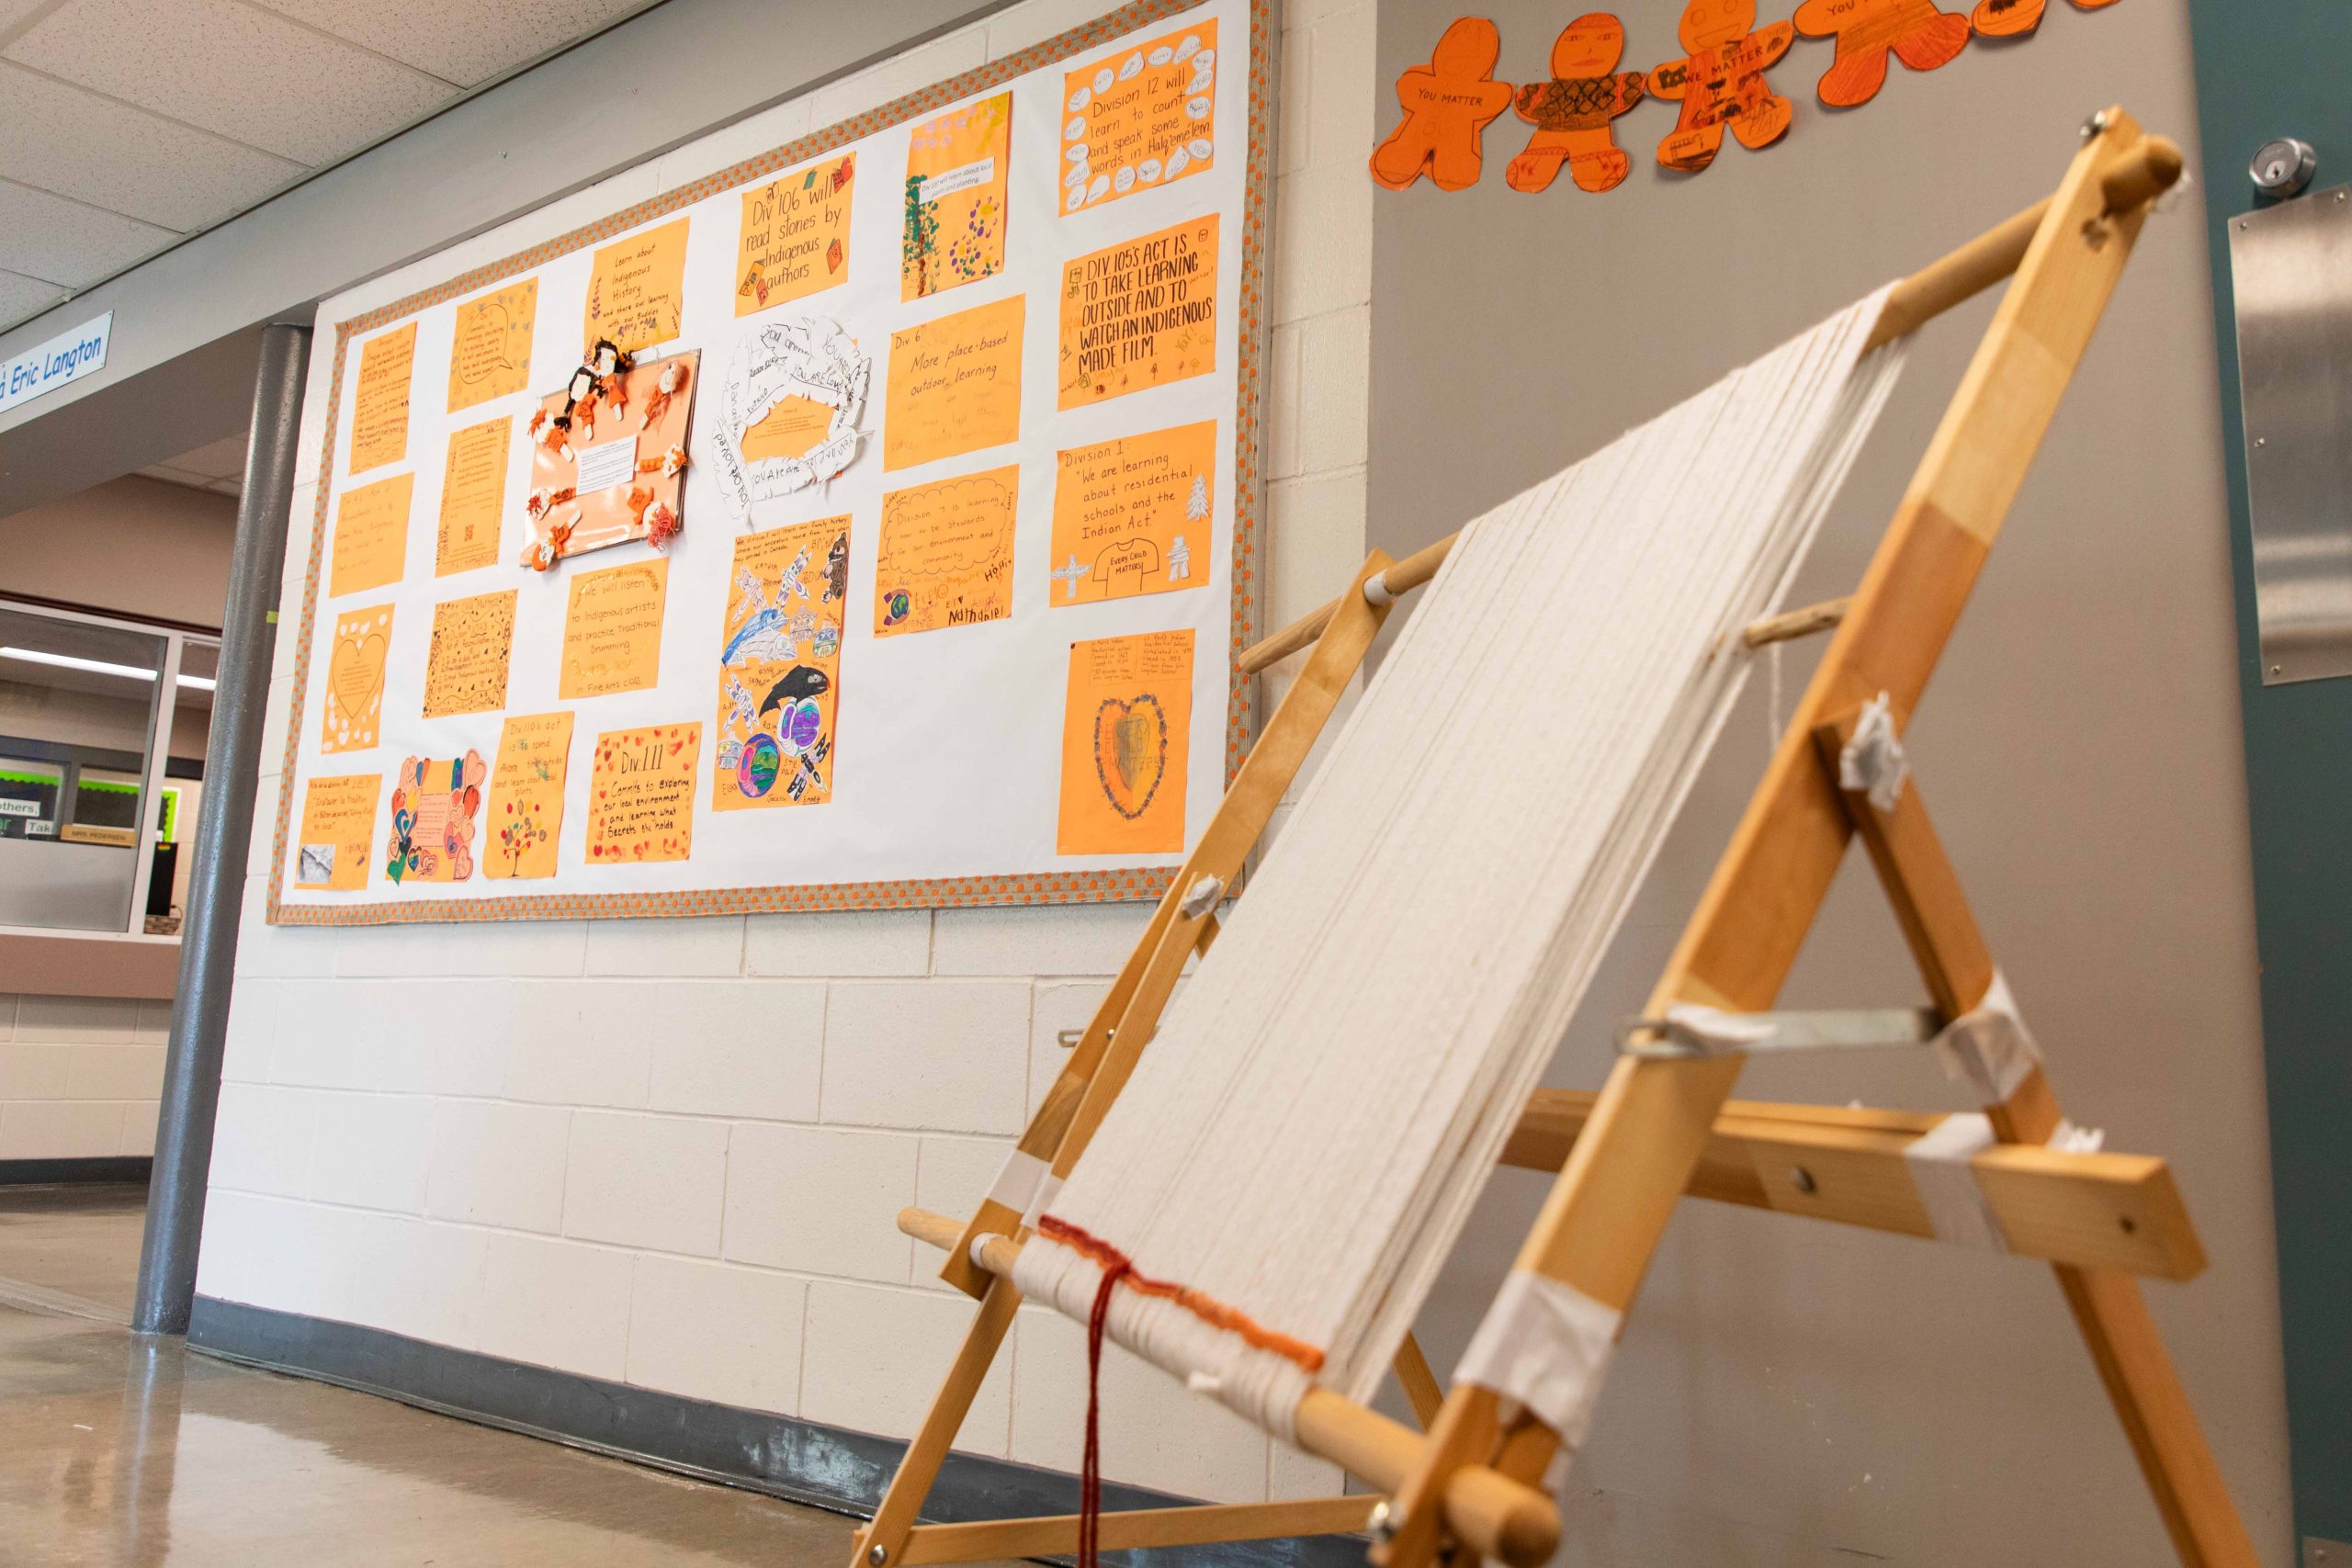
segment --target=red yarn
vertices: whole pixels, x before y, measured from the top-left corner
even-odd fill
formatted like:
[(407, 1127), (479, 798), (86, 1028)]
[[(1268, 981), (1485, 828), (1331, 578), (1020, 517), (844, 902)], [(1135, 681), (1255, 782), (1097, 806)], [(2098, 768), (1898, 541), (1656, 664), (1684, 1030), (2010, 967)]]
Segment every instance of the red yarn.
[(1101, 1484), (1099, 1416), (1101, 1360), (1108, 1312), (1114, 1286), (1132, 1270), (1132, 1263), (1123, 1258), (1104, 1268), (1091, 1312), (1088, 1328), (1089, 1392), (1081, 1469), (1081, 1492), (1079, 1532), (1078, 1568), (1098, 1568)]

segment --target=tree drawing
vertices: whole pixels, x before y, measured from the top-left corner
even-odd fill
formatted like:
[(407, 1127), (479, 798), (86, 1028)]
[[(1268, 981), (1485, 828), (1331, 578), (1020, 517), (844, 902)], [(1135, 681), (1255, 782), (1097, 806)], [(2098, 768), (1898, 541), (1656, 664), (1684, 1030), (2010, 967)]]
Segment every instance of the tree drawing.
[(1210, 503), (1207, 477), (1205, 473), (1196, 474), (1187, 504), (1186, 513), (1188, 520), (1198, 523), (1206, 519), (1210, 512)]

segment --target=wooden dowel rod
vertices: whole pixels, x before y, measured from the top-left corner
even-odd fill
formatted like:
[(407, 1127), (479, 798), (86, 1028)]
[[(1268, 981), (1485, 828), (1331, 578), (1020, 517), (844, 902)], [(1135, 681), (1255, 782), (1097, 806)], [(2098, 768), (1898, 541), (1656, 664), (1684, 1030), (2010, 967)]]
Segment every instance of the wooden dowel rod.
[[(2014, 273), (2048, 211), (2047, 197), (1895, 285), (1867, 345), (1874, 348), (1903, 336)], [(2101, 176), (2101, 191), (2109, 215), (2132, 209), (2175, 185), (2183, 170), (2183, 153), (2169, 138), (2148, 134)], [(1241, 674), (1253, 675), (1313, 643), (1336, 609), (1336, 602), (1325, 604), (1246, 650), (1236, 660)], [(1453, 534), (1390, 568), (1384, 577), (1388, 592), (1395, 596), (1429, 581), (1459, 536)]]
[[(1519, 1568), (1539, 1568), (1557, 1549), (1561, 1526), (1557, 1508), (1548, 1495), (1484, 1466), (1468, 1466), (1455, 1472), (1444, 1493), (1446, 1517), (1453, 1529), (1473, 1550)], [(1389, 1493), (1401, 1484), (1419, 1458), (1423, 1438), (1407, 1427), (1327, 1390), (1311, 1387), (1294, 1416), (1294, 1427), (1300, 1446)], [(952, 1247), (962, 1230), (957, 1222), (928, 1211), (910, 1207), (900, 1212), (898, 1227), (908, 1235)], [(1010, 1279), (1023, 1243), (1002, 1235), (989, 1235), (982, 1245), (978, 1263), (991, 1273)]]
[(1744, 630), (1742, 639), (1747, 648), (1755, 649), (1779, 642), (1799, 638), (1833, 628), (1840, 623), (1851, 603), (1849, 595), (1753, 621)]
[[(1142, 1510), (1110, 1510), (1099, 1516), (1100, 1545), (1103, 1551), (1161, 1548), (1362, 1531), (1378, 1497), (1366, 1495), (1244, 1505), (1207, 1505)], [(1070, 1515), (922, 1526), (910, 1530), (897, 1568), (918, 1568), (922, 1565), (1071, 1555), (1078, 1547), (1080, 1516)]]

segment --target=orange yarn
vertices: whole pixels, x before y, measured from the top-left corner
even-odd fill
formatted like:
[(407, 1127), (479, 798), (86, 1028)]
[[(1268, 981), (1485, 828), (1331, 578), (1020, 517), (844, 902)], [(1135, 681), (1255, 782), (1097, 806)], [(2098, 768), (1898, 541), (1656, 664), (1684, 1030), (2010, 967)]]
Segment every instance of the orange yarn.
[(1049, 1213), (1039, 1218), (1037, 1231), (1088, 1256), (1108, 1272), (1117, 1270), (1119, 1281), (1147, 1294), (1175, 1302), (1214, 1326), (1236, 1334), (1255, 1348), (1283, 1356), (1311, 1374), (1319, 1371), (1326, 1359), (1323, 1349), (1264, 1327), (1242, 1313), (1186, 1286), (1150, 1278), (1135, 1269), (1132, 1259), (1116, 1247)]

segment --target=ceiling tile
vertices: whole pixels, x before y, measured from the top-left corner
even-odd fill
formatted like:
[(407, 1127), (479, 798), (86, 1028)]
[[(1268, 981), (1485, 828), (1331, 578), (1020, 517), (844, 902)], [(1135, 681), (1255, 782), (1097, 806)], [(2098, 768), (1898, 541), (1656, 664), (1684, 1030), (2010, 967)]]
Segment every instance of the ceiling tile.
[(65, 296), (66, 290), (43, 281), (0, 270), (0, 331), (31, 317)]
[(302, 165), (133, 108), (0, 61), (0, 175), (185, 232), (204, 227), (252, 206), (306, 172)]
[(98, 282), (177, 239), (171, 231), (0, 179), (0, 267), (72, 288)]
[(232, 0), (72, 0), (36, 23), (5, 51), (7, 59), (312, 166), (333, 162), (412, 122), (455, 96), (455, 89), (374, 54)]
[(647, 7), (653, 0), (254, 0), (274, 10), (336, 34), (449, 81), (471, 87)]
[(50, 0), (0, 0), (0, 40), (4, 40), (12, 28), (28, 20)]
[(193, 488), (202, 488), (211, 482), (206, 476), (191, 472), (168, 465), (158, 464), (134, 470), (138, 475), (161, 481)]

